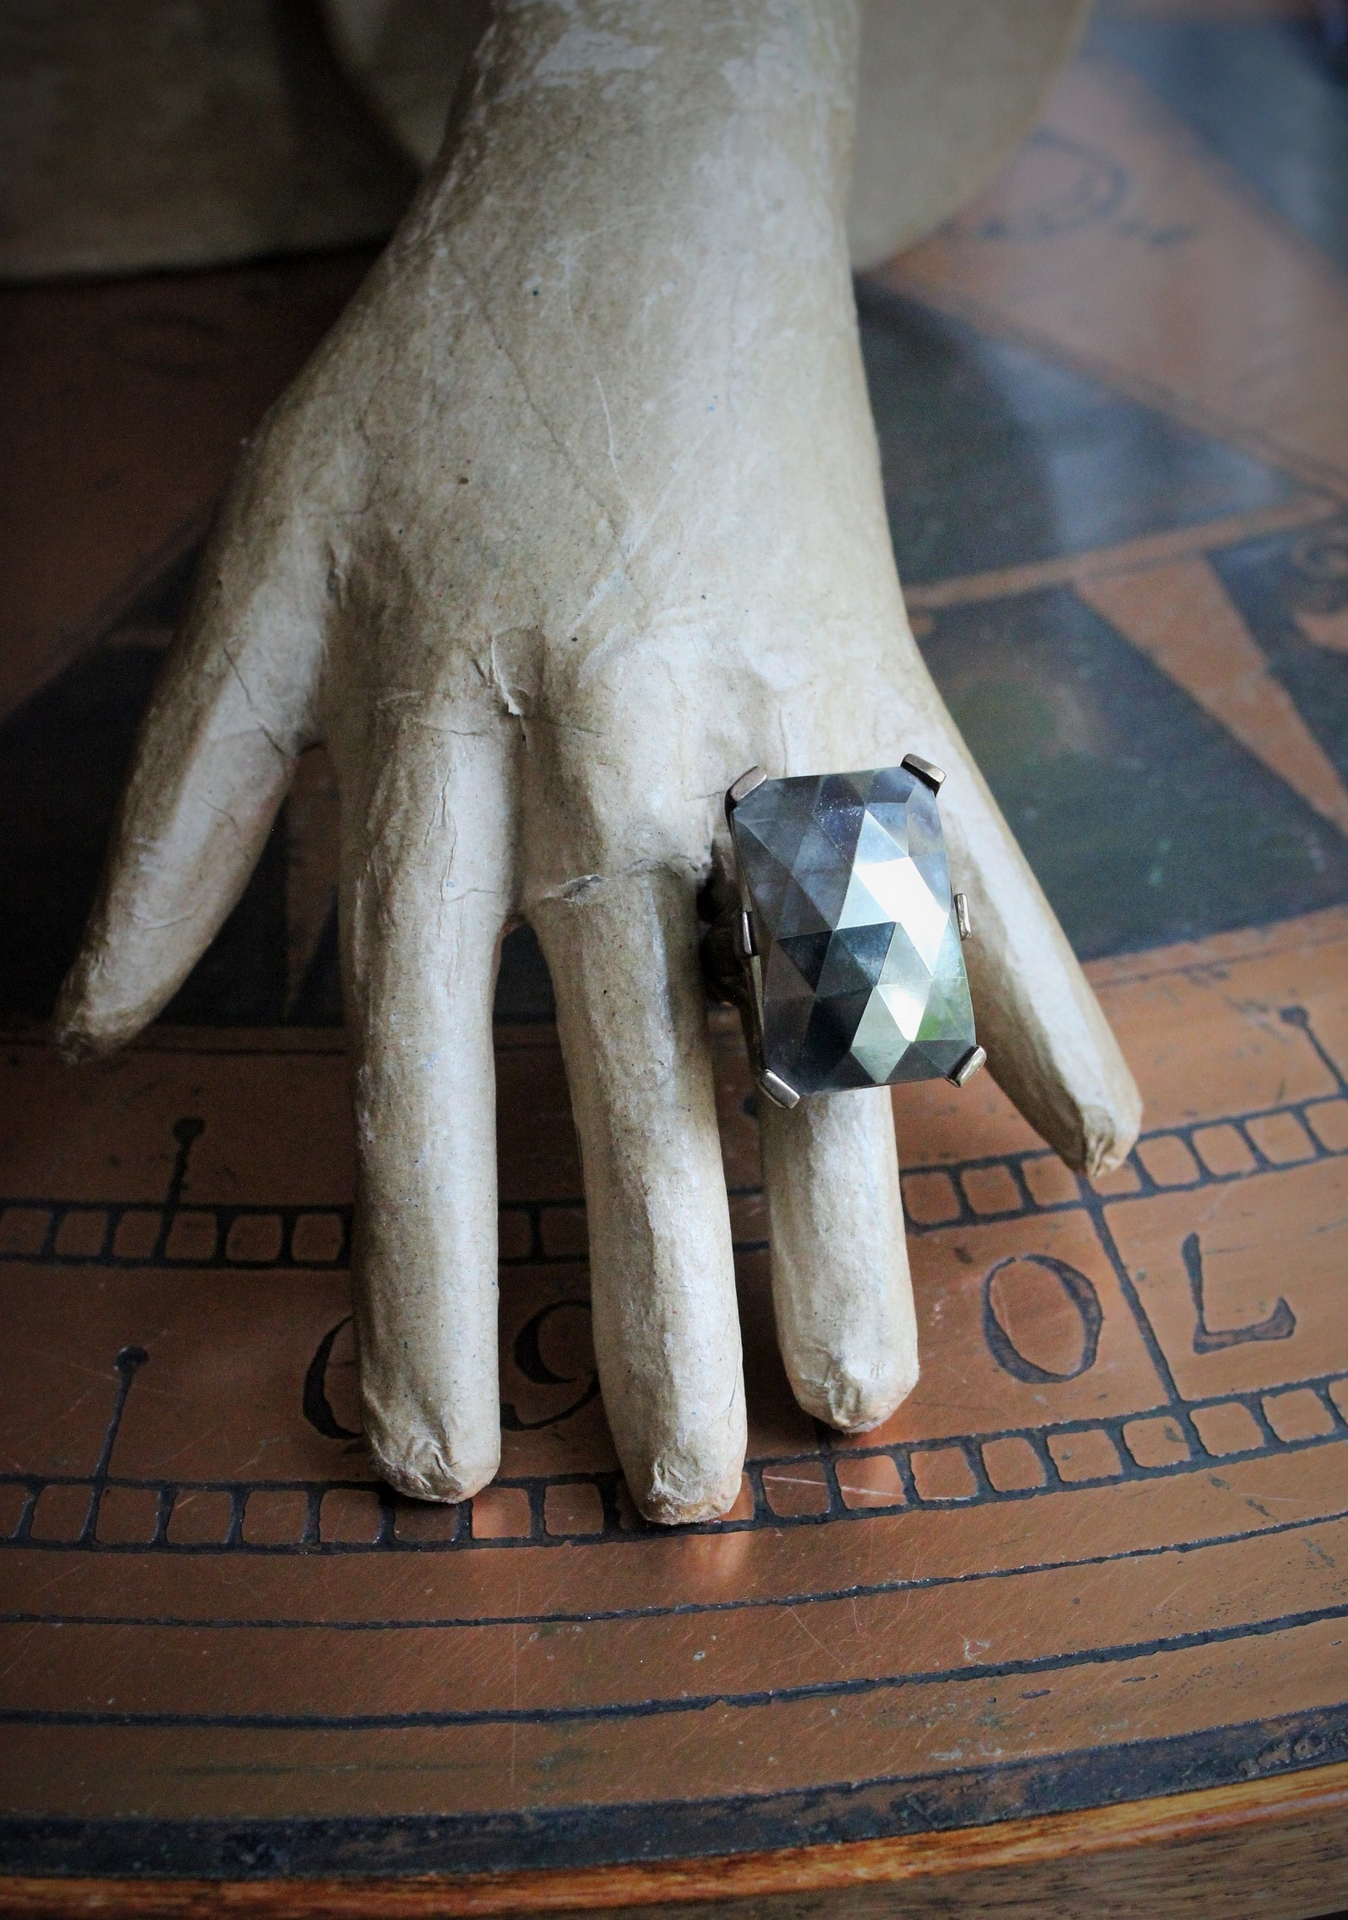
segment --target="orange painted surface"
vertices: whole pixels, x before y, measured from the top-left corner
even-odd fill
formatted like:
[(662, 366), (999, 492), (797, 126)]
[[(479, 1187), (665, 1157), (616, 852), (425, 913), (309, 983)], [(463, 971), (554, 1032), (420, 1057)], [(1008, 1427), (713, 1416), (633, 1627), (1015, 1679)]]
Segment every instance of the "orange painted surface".
[(1341, 494), (1348, 482), (1348, 287), (1327, 259), (1293, 233), (1131, 77), (1103, 60), (1086, 58), (1069, 69), (1048, 107), (1039, 139), (1024, 146), (991, 190), (955, 222), (881, 272), (888, 284), (1039, 344), (1144, 399), (1175, 407), (1193, 420)]
[[(5, 290), (0, 296), (6, 350), (0, 364), (0, 422), (9, 480), (0, 528), (0, 577), (7, 583), (0, 625), (0, 718), (134, 602), (136, 595), (203, 533), (244, 439), (340, 311), (366, 269), (370, 255), (351, 254), (243, 271), (148, 277), (107, 285), (62, 285)], [(43, 564), (51, 554), (54, 527), (61, 563)]]
[(1076, 582), (1079, 595), (1189, 693), (1239, 741), (1322, 814), (1348, 833), (1348, 791), (1334, 764), (1278, 680), (1209, 561), (1195, 557), (1134, 571), (1093, 575)]
[[(1125, 1168), (1091, 1185), (1058, 1163), (990, 1081), (902, 1090), (895, 1103), (922, 1342), (922, 1382), (887, 1427), (851, 1442), (825, 1436), (793, 1403), (775, 1349), (751, 1084), (730, 1022), (714, 1023), (724, 1154), (744, 1327), (751, 1441), (742, 1497), (725, 1523), (668, 1536), (641, 1524), (623, 1487), (592, 1374), (583, 1189), (561, 1059), (550, 1026), (499, 1028), (502, 1478), (461, 1510), (402, 1502), (375, 1481), (359, 1442), (348, 1282), (353, 1161), (339, 1030), (160, 1029), (120, 1060), (68, 1073), (30, 1036), (0, 1048), (0, 1806), (40, 1839), (51, 1821), (92, 1822), (84, 1869), (133, 1820), (153, 1852), (176, 1822), (224, 1823), (223, 1872), (466, 1869), (686, 1858), (887, 1834), (889, 1847), (956, 1831), (973, 1851), (1028, 1812), (1069, 1811), (1253, 1780), (1308, 1805), (1348, 1751), (1348, 1014), (1348, 911), (1338, 908), (1095, 963), (1092, 973), (1146, 1096), (1145, 1133)], [(982, 621), (986, 652), (1068, 616), (1105, 628), (1061, 673), (1137, 650), (1183, 710), (1167, 740), (1224, 739), (1231, 786), (1270, 774), (1332, 849), (1348, 826), (1342, 757), (1292, 644), (1323, 662), (1345, 651), (1342, 505), (1348, 482), (1348, 307), (1343, 278), (1121, 71), (1087, 57), (1065, 77), (1044, 126), (977, 207), (879, 277), (923, 306), (894, 333), (909, 361), (946, 352), (951, 438), (980, 424), (962, 383), (999, 336), (1095, 383), (1019, 449), (1030, 494), (1040, 457), (1075, 486), (1082, 441), (1135, 434), (1171, 507), (1092, 544), (959, 549), (909, 596), (935, 657), (949, 622)], [(110, 639), (205, 525), (241, 440), (335, 315), (362, 267), (355, 257), (109, 286), (11, 292), (0, 408), (20, 482), (0, 536), (8, 609), (0, 669), (0, 715), (12, 712), (80, 650)], [(337, 800), (319, 754), (305, 762), (283, 825), (282, 906), (255, 938), (280, 954), (286, 1019), (322, 944), (332, 896)], [(1279, 485), (1192, 511), (1127, 406), (1138, 401), (1280, 471)], [(930, 495), (956, 526), (1018, 503), (977, 495), (978, 447)], [(1114, 717), (1183, 832), (1195, 830), (1128, 720), (1149, 710), (1135, 687)], [(1096, 687), (1077, 745), (1100, 753), (1117, 687)], [(935, 340), (933, 309), (974, 321), (974, 345)], [(926, 457), (909, 421), (894, 459)]]
[[(11, 1808), (85, 1815), (497, 1813), (838, 1791), (844, 1781), (974, 1779), (982, 1818), (1020, 1805), (1017, 1769), (1212, 1738), (1234, 1728), (1332, 1714), (1348, 1687), (1340, 1564), (1348, 1548), (1348, 1303), (1335, 1283), (1348, 1265), (1348, 1092), (1343, 1081), (1348, 914), (1103, 965), (1099, 987), (1142, 1073), (1149, 1127), (1116, 1192), (1042, 1176), (1043, 1150), (987, 1082), (954, 1133), (950, 1091), (912, 1088), (897, 1096), (905, 1163), (948, 1184), (955, 1219), (913, 1232), (924, 1367), (920, 1388), (889, 1426), (854, 1443), (826, 1442), (792, 1403), (772, 1347), (765, 1255), (748, 1242), (739, 1254), (752, 1410), (749, 1500), (728, 1523), (672, 1537), (643, 1529), (622, 1495), (591, 1373), (584, 1259), (545, 1252), (549, 1219), (584, 1217), (560, 1064), (550, 1029), (502, 1034), (503, 1401), (509, 1410), (502, 1481), (461, 1515), (379, 1498), (355, 1439), (345, 1266), (352, 1165), (340, 1050), (263, 1035), (206, 1048), (185, 1034), (74, 1075), (33, 1044), (8, 1050), (1, 1159), (7, 1340), (1, 1436), (9, 1543), (0, 1548), (0, 1789)], [(717, 1027), (729, 1183), (756, 1186), (744, 1061), (732, 1033)]]

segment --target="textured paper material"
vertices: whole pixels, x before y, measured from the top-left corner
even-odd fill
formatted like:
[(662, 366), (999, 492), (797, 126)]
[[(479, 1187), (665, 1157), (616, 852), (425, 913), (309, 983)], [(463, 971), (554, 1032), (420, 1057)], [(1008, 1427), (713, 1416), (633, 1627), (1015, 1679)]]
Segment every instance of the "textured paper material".
[[(1124, 1155), (1138, 1127), (1137, 1091), (1091, 992), (912, 645), (892, 558), (857, 339), (844, 226), (858, 41), (856, 9), (590, 4), (504, 12), (486, 36), (464, 120), (377, 269), (244, 458), (147, 724), (84, 954), (69, 982), (61, 1017), (72, 1048), (115, 1046), (162, 1008), (237, 899), (304, 748), (326, 740), (342, 791), (342, 918), (359, 1160), (354, 1278), (366, 1433), (380, 1468), (403, 1491), (453, 1501), (484, 1485), (498, 1461), (491, 990), (501, 929), (524, 914), (548, 954), (586, 1175), (598, 1368), (619, 1456), (642, 1511), (668, 1522), (723, 1512), (739, 1489), (745, 1422), (728, 1216), (717, 1136), (694, 903), (723, 849), (723, 789), (750, 763), (774, 775), (897, 762), (912, 748), (949, 770), (941, 800), (953, 871), (974, 912), (969, 975), (990, 1068), (1025, 1116), (1072, 1165), (1098, 1171)], [(917, 1375), (889, 1097), (880, 1090), (769, 1117), (763, 1137), (781, 1339), (801, 1403), (850, 1429), (883, 1420)]]
[[(414, 178), (437, 157), (453, 99), (491, 12), (488, 0), (329, 0), (318, 10), (246, 0), (63, 0), (40, 9), (10, 7), (0, 18), (0, 70), (7, 88), (0, 142), (0, 279), (140, 272), (367, 242), (387, 235), (406, 204)], [(1081, 0), (863, 0), (857, 166), (847, 220), (854, 266), (875, 265), (941, 223), (981, 187), (1030, 126), (1088, 8)]]
[(415, 170), (345, 79), (315, 13), (306, 5), (255, 0), (58, 0), (0, 7), (0, 280), (133, 273), (164, 267), (197, 267), (266, 255), (369, 243), (387, 236), (413, 190)]

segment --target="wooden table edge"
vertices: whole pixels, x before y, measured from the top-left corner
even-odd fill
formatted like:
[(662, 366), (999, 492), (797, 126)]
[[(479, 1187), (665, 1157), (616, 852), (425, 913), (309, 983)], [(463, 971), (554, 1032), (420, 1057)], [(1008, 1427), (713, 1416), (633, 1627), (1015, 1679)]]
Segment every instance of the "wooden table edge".
[[(1348, 1762), (1216, 1789), (933, 1833), (692, 1860), (465, 1875), (302, 1877), (237, 1880), (0, 1876), (0, 1913), (10, 1915), (132, 1914), (162, 1920), (229, 1914), (276, 1916), (281, 1920), (376, 1916), (383, 1920), (487, 1920), (491, 1916), (727, 1906), (744, 1912), (783, 1897), (811, 1895), (811, 1908), (841, 1912), (915, 1911), (939, 1893), (941, 1914), (959, 1910), (967, 1887), (971, 1914), (995, 1903), (998, 1914), (1072, 1915), (1088, 1897), (1093, 1915), (1139, 1912), (1137, 1874), (1146, 1877), (1146, 1911), (1163, 1913), (1166, 1895), (1192, 1895), (1214, 1866), (1228, 1895), (1222, 1914), (1303, 1915), (1348, 1901)], [(1316, 1909), (1286, 1903), (1301, 1897), (1321, 1900)]]

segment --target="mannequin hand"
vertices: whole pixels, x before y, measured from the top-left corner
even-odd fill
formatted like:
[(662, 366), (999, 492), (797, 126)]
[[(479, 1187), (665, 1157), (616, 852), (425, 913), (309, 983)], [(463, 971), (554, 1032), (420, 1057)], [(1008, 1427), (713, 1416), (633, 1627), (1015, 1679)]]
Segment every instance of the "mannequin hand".
[[(773, 775), (893, 764), (912, 748), (948, 769), (942, 800), (953, 872), (972, 904), (971, 984), (989, 1067), (1032, 1124), (1075, 1166), (1097, 1171), (1126, 1153), (1137, 1124), (1137, 1094), (1090, 991), (911, 643), (890, 553), (842, 236), (854, 18), (839, 0), (746, 25), (734, 7), (619, 9), (641, 34), (577, 74), (561, 56), (575, 13), (526, 6), (488, 38), (476, 97), (454, 147), (350, 311), (246, 455), (145, 727), (97, 907), (57, 1017), (72, 1049), (115, 1046), (165, 1005), (240, 895), (303, 749), (327, 741), (342, 793), (340, 905), (360, 1171), (353, 1282), (367, 1439), (389, 1481), (423, 1498), (460, 1499), (489, 1480), (498, 1462), (492, 992), (501, 929), (522, 914), (537, 930), (553, 975), (588, 1195), (596, 1350), (607, 1413), (634, 1498), (651, 1518), (670, 1522), (723, 1512), (738, 1492), (745, 1426), (729, 1225), (714, 1111), (694, 903), (716, 860), (723, 789), (755, 761)], [(916, 1380), (915, 1337), (889, 1095), (877, 1090), (762, 1116), (779, 1338), (801, 1405), (846, 1430), (884, 1420)]]

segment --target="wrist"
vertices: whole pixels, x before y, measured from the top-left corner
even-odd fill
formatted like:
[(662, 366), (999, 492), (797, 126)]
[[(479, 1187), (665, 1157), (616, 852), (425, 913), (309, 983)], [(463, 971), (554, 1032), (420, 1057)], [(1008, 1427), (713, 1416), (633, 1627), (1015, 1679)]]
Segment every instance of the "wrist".
[(671, 256), (681, 245), (733, 250), (737, 271), (748, 256), (798, 258), (822, 241), (834, 252), (840, 243), (850, 170), (858, 31), (857, 0), (822, 0), (794, 10), (744, 9), (724, 0), (694, 0), (676, 7), (596, 0), (530, 0), (522, 6), (498, 5), (478, 51), (457, 124), (419, 202), (417, 228), (470, 236), (485, 257), (546, 255), (570, 241), (583, 246), (603, 221), (610, 252), (637, 260), (652, 250)]

